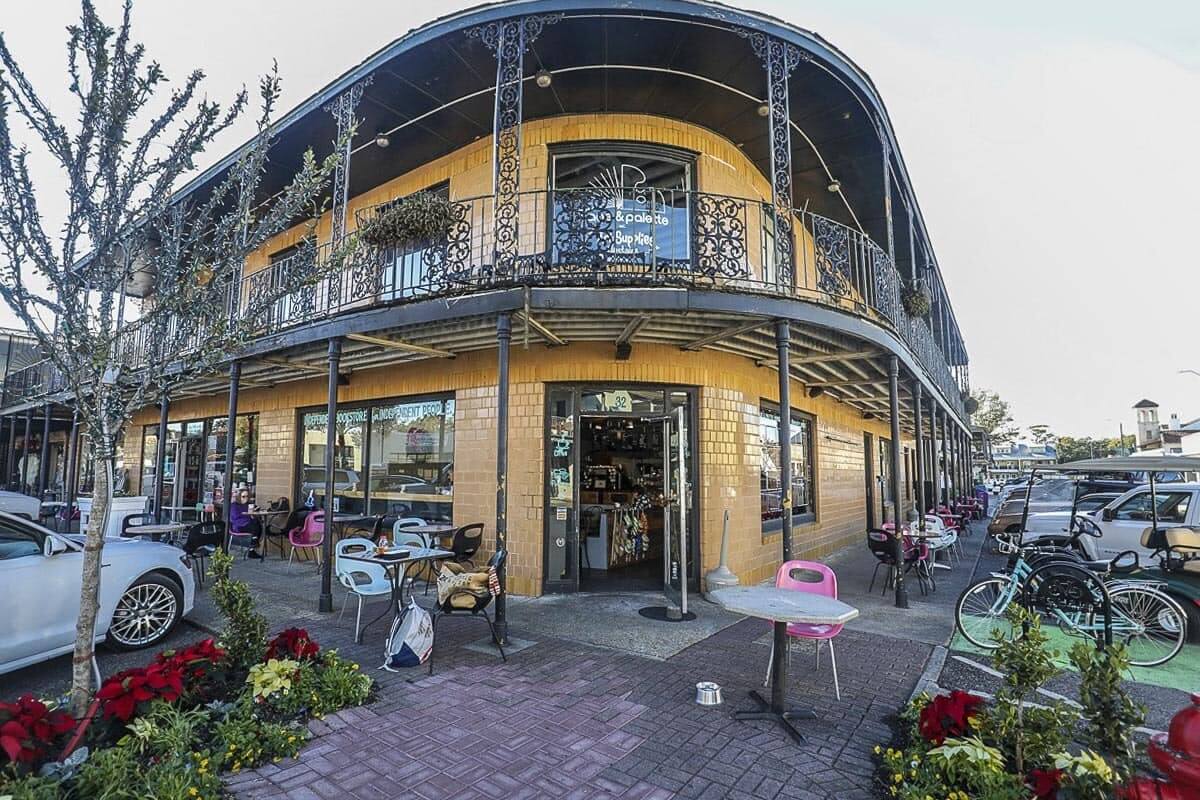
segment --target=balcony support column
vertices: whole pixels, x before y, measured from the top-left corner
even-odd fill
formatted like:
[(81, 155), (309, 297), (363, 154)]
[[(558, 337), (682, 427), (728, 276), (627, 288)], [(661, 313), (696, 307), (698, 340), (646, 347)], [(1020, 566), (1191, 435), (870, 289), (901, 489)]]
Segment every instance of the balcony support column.
[[(64, 518), (66, 525), (66, 532), (71, 532), (72, 519), (75, 507), (78, 465), (79, 419), (77, 408), (72, 415), (72, 423), (66, 449), (66, 462), (64, 468), (64, 490), (66, 503)], [(143, 492), (146, 487), (140, 487)]]
[(925, 511), (927, 507), (925, 499), (925, 483), (926, 475), (925, 462), (927, 453), (923, 439), (923, 429), (922, 410), (923, 390), (920, 378), (914, 378), (912, 383), (914, 428), (915, 445), (914, 450), (917, 491), (914, 497), (914, 503), (920, 531), (925, 532)]
[(949, 447), (948, 412), (943, 409), (939, 409), (939, 414), (941, 422), (941, 448), (942, 470), (943, 480), (945, 487), (940, 494), (943, 503), (948, 505), (950, 495), (951, 479), (951, 471), (949, 456)]
[(497, 62), (493, 122), (493, 226), (494, 233), (493, 280), (504, 280), (511, 277), (516, 269), (519, 252), (519, 218), (521, 147), (523, 109), (524, 53), (537, 38), (545, 26), (560, 21), (563, 14), (536, 15), (498, 20), (467, 30), (467, 35), (480, 41), (494, 53)]
[(881, 121), (877, 128), (881, 146), (883, 181), (883, 209), (886, 228), (887, 248), (892, 264), (895, 265), (895, 242), (892, 199), (891, 164), (891, 151), (889, 142)]
[[(894, 543), (896, 564), (895, 597), (895, 605), (899, 608), (909, 608), (909, 603), (904, 577), (903, 539), (901, 531), (903, 522), (900, 518), (901, 498), (901, 474), (902, 470), (900, 440), (901, 436), (899, 394), (899, 361), (897, 355), (891, 355), (889, 359), (888, 374), (891, 450), (891, 474), (890, 479), (893, 502)], [(923, 520), (923, 515), (918, 518)]]
[[(497, 552), (502, 550), (507, 551), (507, 484), (509, 393), (509, 354), (511, 338), (511, 316), (507, 311), (497, 316), (497, 360), (498, 372), (497, 395), (497, 439), (495, 547)], [(502, 591), (496, 599), (495, 624), (497, 637), (502, 644), (507, 641), (506, 592), (507, 558), (498, 573)]]
[(774, 225), (774, 243), (775, 279), (778, 286), (789, 293), (793, 286), (794, 272), (793, 203), (789, 95), (789, 76), (799, 64), (811, 59), (808, 53), (789, 43), (757, 31), (739, 30), (740, 34), (749, 40), (754, 53), (762, 61), (766, 71), (767, 85), (767, 99), (771, 170), (770, 174)]
[(29, 486), (28, 479), (29, 455), (32, 451), (31, 442), (32, 407), (26, 410), (24, 422), (24, 433), (22, 443), (22, 461), (19, 490), (22, 494), (26, 492)]
[(333, 523), (335, 508), (334, 498), (335, 490), (335, 451), (337, 443), (336, 423), (340, 357), (342, 350), (342, 339), (336, 336), (328, 341), (327, 426), (324, 464), (325, 472), (324, 533), (322, 540), (321, 588), (318, 605), (318, 612), (332, 612), (332, 549)]
[[(337, 141), (342, 143), (341, 157), (336, 165), (331, 186), (331, 241), (336, 247), (346, 235), (352, 138), (349, 134), (357, 124), (356, 110), (365, 88), (373, 83), (373, 76), (368, 76), (353, 85), (324, 107), (324, 111), (334, 117), (337, 127)], [(328, 306), (335, 309), (341, 302), (341, 289), (340, 276), (335, 274), (328, 277)]]
[(230, 365), (225, 451), (225, 470), (223, 478), (223, 503), (222, 516), (225, 526), (225, 548), (227, 551), (231, 532), (231, 509), (233, 501), (233, 463), (235, 447), (236, 422), (239, 398), (239, 390), (241, 363), (235, 360)]
[[(780, 452), (781, 512), (781, 530), (782, 558), (784, 562), (791, 560), (793, 552), (792, 497), (792, 471), (790, 417), (790, 326), (786, 320), (776, 320), (776, 339), (778, 366), (780, 412), (778, 433)], [(785, 648), (776, 652), (787, 652)]]
[(36, 495), (39, 499), (43, 499), (47, 487), (50, 425), (51, 403), (46, 403), (43, 407), (43, 418), (42, 433), (37, 480), (37, 488)]
[(8, 415), (7, 419), (9, 430), (9, 434), (8, 443), (5, 460), (5, 472), (3, 478), (3, 487), (10, 488), (15, 468), (16, 436), (17, 420), (15, 415)]
[(168, 418), (170, 401), (168, 395), (164, 392), (159, 400), (160, 412), (155, 460), (154, 496), (152, 506), (158, 522), (162, 523), (166, 521), (163, 513), (164, 497), (164, 476), (168, 428)]

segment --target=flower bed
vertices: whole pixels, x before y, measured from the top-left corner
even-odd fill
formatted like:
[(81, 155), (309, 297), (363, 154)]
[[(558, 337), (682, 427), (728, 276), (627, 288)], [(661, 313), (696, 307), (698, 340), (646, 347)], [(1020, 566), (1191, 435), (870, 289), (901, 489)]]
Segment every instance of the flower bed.
[(230, 558), (219, 552), (214, 555), (214, 596), (227, 621), (220, 639), (206, 639), (185, 648), (160, 652), (145, 666), (113, 674), (99, 687), (88, 715), (78, 723), (54, 704), (26, 696), (13, 703), (0, 703), (0, 798), (19, 800), (64, 800), (68, 798), (203, 800), (225, 797), (220, 775), (295, 756), (308, 737), (307, 720), (368, 701), (374, 681), (332, 650), (323, 650), (303, 629), (287, 629), (267, 643), (265, 621), (255, 613), (246, 584), (229, 579)]
[(1112, 798), (1117, 787), (1132, 776), (1136, 754), (1133, 730), (1142, 720), (1145, 712), (1133, 704), (1121, 687), (1120, 676), (1129, 666), (1122, 646), (1098, 649), (1090, 642), (1078, 643), (1069, 656), (1081, 675), (1080, 711), (1061, 701), (1049, 705), (1032, 702), (1035, 690), (1058, 672), (1037, 616), (1015, 605), (1009, 614), (1013, 629), (1021, 633), (1010, 640), (994, 632), (996, 668), (1005, 674), (1004, 686), (992, 701), (957, 689), (946, 695), (917, 697), (899, 713), (899, 730), (892, 746), (874, 748), (880, 764), (879, 776), (884, 795), (905, 800), (977, 800), (1097, 800)]

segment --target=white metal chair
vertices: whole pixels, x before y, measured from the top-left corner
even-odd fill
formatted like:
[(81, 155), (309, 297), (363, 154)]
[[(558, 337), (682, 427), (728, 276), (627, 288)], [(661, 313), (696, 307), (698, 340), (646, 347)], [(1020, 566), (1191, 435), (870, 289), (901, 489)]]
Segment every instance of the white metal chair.
[(950, 569), (949, 564), (939, 564), (936, 559), (936, 553), (942, 551), (947, 553), (948, 560), (952, 558), (956, 560), (960, 560), (960, 548), (957, 532), (946, 528), (941, 519), (935, 515), (926, 515), (926, 532), (937, 536), (926, 541), (930, 550), (932, 567)]
[[(398, 547), (406, 547), (418, 549), (424, 549), (430, 547), (427, 539), (421, 534), (414, 532), (407, 532), (402, 528), (394, 526), (394, 545)], [(425, 577), (427, 591), (430, 583), (435, 578), (434, 562), (418, 562), (417, 569), (418, 574), (423, 569), (428, 571)], [(407, 579), (407, 565), (404, 566), (405, 571), (401, 576), (401, 580)], [(402, 522), (407, 520), (401, 520), (397, 522), (397, 526)], [(414, 580), (419, 576), (415, 576), (410, 580)]]
[(394, 543), (399, 543), (399, 539), (405, 528), (416, 526), (423, 526), (427, 524), (424, 519), (413, 517), (398, 518), (393, 525), (392, 534), (392, 539)]
[(391, 594), (392, 585), (385, 568), (381, 565), (345, 559), (345, 555), (356, 552), (370, 552), (375, 546), (368, 538), (352, 537), (339, 541), (335, 547), (335, 572), (338, 580), (347, 590), (339, 620), (344, 614), (350, 595), (357, 596), (358, 602), (355, 631), (355, 638), (357, 642), (364, 598)]

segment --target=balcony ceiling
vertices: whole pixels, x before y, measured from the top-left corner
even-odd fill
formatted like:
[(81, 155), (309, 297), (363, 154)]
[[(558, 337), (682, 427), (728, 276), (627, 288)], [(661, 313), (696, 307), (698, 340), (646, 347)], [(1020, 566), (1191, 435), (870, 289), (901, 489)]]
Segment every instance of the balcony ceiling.
[[(323, 156), (336, 135), (334, 120), (322, 105), (352, 82), (373, 74), (357, 112), (361, 120), (350, 173), (350, 195), (356, 195), (491, 134), (496, 66), (493, 52), (466, 31), (474, 25), (517, 14), (564, 12), (563, 20), (546, 26), (525, 56), (524, 119), (528, 121), (564, 114), (645, 113), (686, 121), (714, 131), (739, 146), (764, 174), (769, 174), (769, 123), (756, 112), (767, 91), (766, 69), (740, 31), (752, 26), (788, 38), (811, 53), (812, 60), (798, 65), (790, 79), (792, 150), (794, 204), (862, 230), (878, 242), (885, 242), (882, 162), (875, 118), (884, 114), (865, 75), (816, 35), (712, 4), (674, 0), (594, 0), (585, 2), (536, 0), (481, 8), (433, 23), (406, 35), (345, 75), (283, 119), (264, 190), (279, 191), (294, 172), (306, 147)], [(550, 89), (538, 88), (530, 78), (543, 67), (555, 74)], [(897, 228), (907, 228), (904, 203), (894, 199)], [(904, 262), (909, 239), (897, 235), (898, 261)], [(385, 149), (372, 145), (377, 133), (388, 132), (391, 145)], [(220, 174), (219, 167), (190, 187), (199, 190)], [(831, 176), (841, 182), (842, 196), (827, 190)]]

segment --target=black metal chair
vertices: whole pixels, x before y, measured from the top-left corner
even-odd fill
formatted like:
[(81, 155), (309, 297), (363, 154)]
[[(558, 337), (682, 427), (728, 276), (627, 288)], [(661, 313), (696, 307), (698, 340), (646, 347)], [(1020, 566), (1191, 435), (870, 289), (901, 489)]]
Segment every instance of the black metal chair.
[(196, 523), (189, 528), (183, 547), (184, 552), (188, 555), (197, 566), (196, 577), (199, 586), (203, 586), (206, 578), (208, 560), (216, 549), (223, 545), (225, 536), (225, 526), (223, 522), (217, 521)]
[(290, 503), (287, 498), (282, 496), (270, 503), (267, 510), (279, 513), (265, 518), (262, 527), (262, 536), (264, 560), (272, 539), (277, 543), (281, 560), (284, 554), (288, 528), (286, 524), (291, 511)]
[[(428, 674), (433, 675), (434, 652), (437, 647), (436, 627), (441, 617), (459, 615), (483, 616), (489, 627), (492, 639), (505, 663), (507, 658), (495, 628), (494, 623), (486, 608), (492, 604), (493, 596), (489, 590), (474, 591), (464, 588), (453, 591), (443, 602), (435, 603), (431, 620), (434, 636), (434, 642), (428, 660)], [(495, 552), (489, 560), (487, 566), (494, 569), (498, 574), (502, 574), (507, 555), (504, 549)], [(500, 591), (503, 596), (504, 589), (502, 584)], [(464, 603), (463, 598), (468, 599), (470, 603)], [(461, 564), (453, 565), (461, 568)]]
[(154, 514), (147, 513), (131, 515), (125, 518), (122, 523), (120, 536), (123, 538), (131, 538), (146, 535), (137, 531), (137, 528), (146, 525), (156, 524), (157, 520)]
[(474, 568), (474, 557), (482, 543), (484, 528), (484, 523), (473, 523), (459, 528), (454, 532), (452, 541), (451, 550), (454, 554), (452, 561), (458, 564), (468, 564)]
[(893, 579), (896, 563), (893, 540), (890, 534), (885, 531), (877, 529), (872, 529), (867, 532), (867, 543), (869, 551), (875, 556), (877, 562), (873, 571), (868, 593), (873, 592), (873, 586), (877, 576), (878, 569), (882, 566), (888, 566), (888, 576), (885, 582), (885, 592)]

